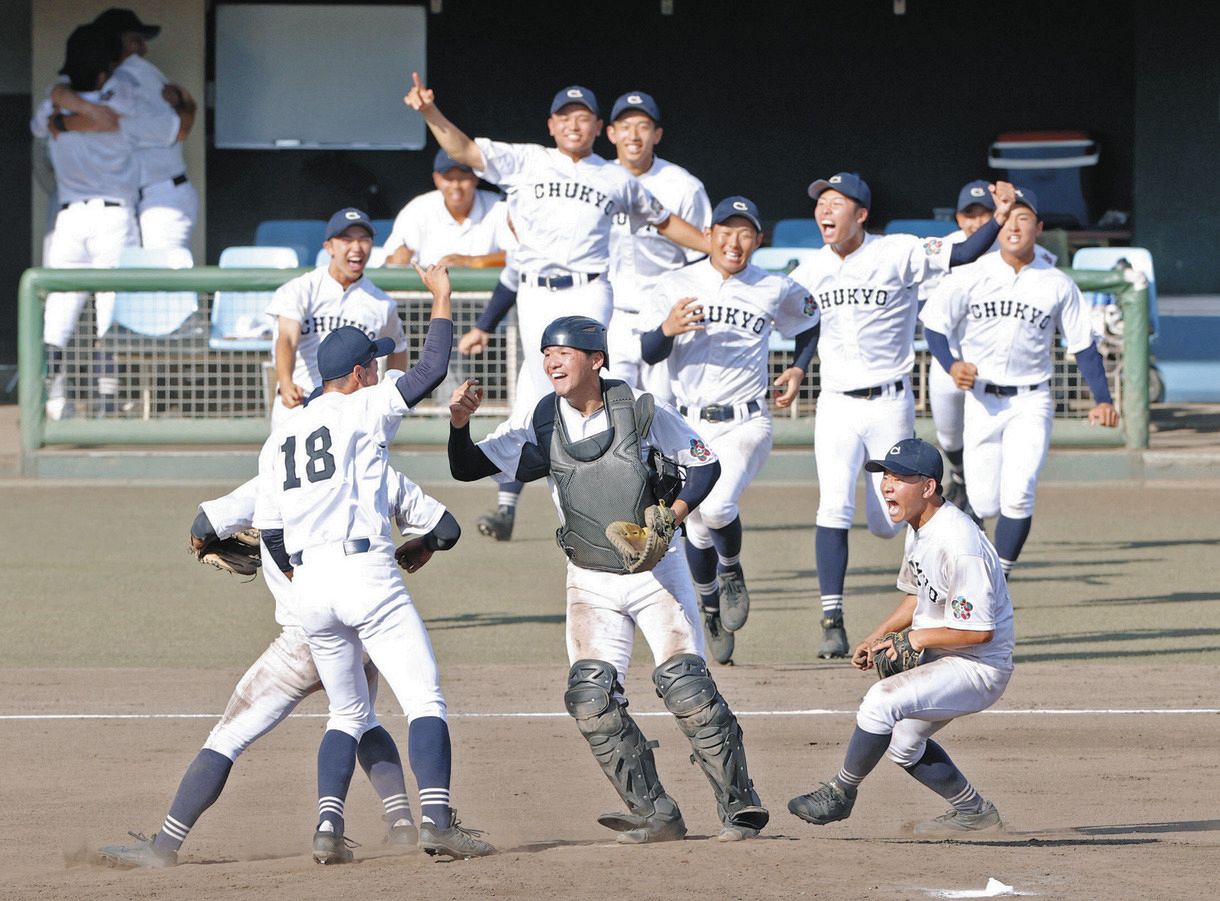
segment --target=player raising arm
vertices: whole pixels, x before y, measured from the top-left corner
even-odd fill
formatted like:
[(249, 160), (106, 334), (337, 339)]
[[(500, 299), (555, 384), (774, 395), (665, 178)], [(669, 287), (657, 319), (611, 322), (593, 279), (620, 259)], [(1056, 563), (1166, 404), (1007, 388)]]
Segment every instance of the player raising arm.
[[(1074, 282), (1037, 253), (1036, 239), (1043, 231), (1033, 191), (1021, 187), (1016, 194), (1017, 205), (1001, 232), (998, 251), (948, 277), (933, 293), (921, 315), (930, 351), (959, 388), (966, 391), (963, 432), (966, 485), (971, 508), (979, 518), (999, 517), (995, 530), (995, 545), (1007, 574), (1017, 560), (1031, 528), (1037, 477), (1049, 446), (1054, 400), (1049, 387), (1054, 372), (1053, 351), (1057, 332), (1063, 336), (1097, 403), (1088, 413), (1089, 422), (1115, 428), (1119, 418), (1111, 398), (1100, 354), (1096, 348), (1088, 307)], [(949, 339), (960, 345), (961, 359), (954, 357)]]
[[(872, 686), (860, 706), (839, 774), (814, 791), (791, 799), (788, 811), (806, 821), (820, 826), (849, 817), (860, 785), (885, 755), (951, 804), (949, 813), (915, 826), (916, 835), (952, 836), (1000, 827), (1001, 819), (993, 803), (983, 799), (932, 736), (955, 718), (987, 709), (1001, 697), (1011, 676), (1014, 641), (1012, 605), (995, 550), (967, 515), (942, 499), (943, 464), (938, 449), (919, 438), (907, 438), (890, 448), (883, 459), (868, 461), (866, 470), (881, 474), (882, 491), (890, 521), (908, 527), (903, 560), (896, 586), (906, 595), (892, 615), (855, 648), (851, 662), (860, 669), (902, 669)], [(899, 655), (910, 668), (897, 667)]]

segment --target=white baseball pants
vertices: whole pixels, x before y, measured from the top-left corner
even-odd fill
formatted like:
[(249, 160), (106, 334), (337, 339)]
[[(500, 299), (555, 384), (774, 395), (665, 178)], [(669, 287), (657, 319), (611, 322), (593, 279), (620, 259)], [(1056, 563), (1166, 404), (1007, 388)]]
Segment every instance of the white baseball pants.
[(963, 464), (970, 504), (980, 518), (989, 518), (1001, 514), (1010, 518), (1020, 519), (1033, 516), (1037, 478), (1048, 452), (1053, 414), (1053, 397), (1046, 387), (1008, 397), (995, 396), (984, 392), (982, 383), (977, 383), (966, 399), (964, 434), (965, 447)]
[(139, 226), (142, 246), (148, 248), (168, 248), (181, 247), (189, 250), (192, 231), (197, 220), (199, 204), (197, 191), (190, 180), (176, 186), (171, 178), (142, 188), (138, 208)]
[(770, 453), (773, 442), (772, 420), (768, 412), (764, 410), (745, 418), (713, 423), (688, 414), (687, 421), (714, 451), (721, 465), (721, 473), (711, 492), (685, 520), (684, 528), (687, 539), (694, 547), (707, 549), (713, 545), (709, 530), (723, 528), (739, 516), (739, 499), (745, 489), (756, 476)]

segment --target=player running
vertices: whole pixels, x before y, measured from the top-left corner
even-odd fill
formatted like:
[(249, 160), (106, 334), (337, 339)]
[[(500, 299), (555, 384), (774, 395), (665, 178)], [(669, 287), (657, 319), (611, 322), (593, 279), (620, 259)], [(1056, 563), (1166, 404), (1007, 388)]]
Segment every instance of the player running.
[(936, 447), (912, 437), (891, 446), (883, 459), (868, 461), (866, 469), (882, 475), (882, 493), (891, 522), (907, 526), (906, 548), (896, 587), (906, 595), (894, 612), (854, 648), (852, 664), (863, 671), (872, 667), (878, 651), (893, 657), (894, 640), (882, 637), (891, 632), (905, 633), (912, 650), (922, 653), (920, 665), (877, 682), (864, 696), (839, 774), (814, 791), (789, 801), (790, 813), (819, 826), (849, 817), (860, 785), (885, 754), (952, 805), (946, 814), (915, 826), (916, 835), (949, 837), (1001, 827), (998, 809), (982, 797), (931, 736), (958, 717), (986, 709), (1000, 699), (1012, 674), (1014, 639), (1012, 605), (996, 551), (967, 515), (942, 499), (943, 462)]
[[(1097, 403), (1088, 413), (1088, 422), (1114, 428), (1120, 419), (1110, 395), (1087, 304), (1073, 280), (1037, 254), (1035, 241), (1043, 229), (1033, 191), (1021, 187), (1016, 194), (1016, 206), (1000, 234), (998, 251), (951, 275), (934, 291), (921, 316), (930, 349), (942, 369), (966, 392), (963, 433), (966, 482), (971, 508), (982, 519), (998, 516), (994, 541), (1006, 574), (1012, 569), (1030, 532), (1038, 475), (1049, 447), (1054, 401), (1049, 386), (1054, 373), (1053, 353), (1056, 334), (1061, 333)], [(960, 356), (951, 350), (950, 342), (960, 346)]]
[(734, 634), (744, 626), (749, 610), (749, 596), (741, 563), (742, 533), (739, 505), (740, 496), (761, 468), (772, 448), (772, 424), (767, 395), (769, 384), (769, 341), (773, 330), (797, 339), (796, 357), (775, 382), (777, 407), (788, 408), (795, 400), (816, 347), (819, 313), (805, 289), (790, 279), (749, 265), (752, 253), (762, 242), (761, 218), (755, 203), (744, 197), (731, 196), (718, 203), (712, 215), (709, 258), (660, 277), (641, 320), (643, 359), (668, 373), (678, 410), (721, 460), (721, 475), (710, 494), (687, 519), (685, 550), (714, 657), (721, 665), (730, 662), (735, 644)]
[[(825, 245), (790, 275), (809, 291), (820, 310), (822, 323), (818, 349), (821, 384), (815, 427), (815, 451), (819, 488), (815, 548), (822, 612), (823, 638), (816, 655), (823, 658), (847, 657), (849, 647), (843, 620), (843, 595), (848, 556), (848, 537), (855, 510), (855, 487), (864, 461), (914, 433), (914, 400), (911, 389), (918, 284), (930, 274), (975, 260), (991, 246), (1013, 203), (1012, 186), (1003, 181), (990, 188), (996, 205), (993, 217), (965, 242), (953, 246), (938, 238), (920, 239), (910, 235), (876, 236), (864, 231), (871, 204), (870, 188), (857, 174), (843, 172), (808, 186)], [(874, 477), (865, 495), (868, 530), (887, 539), (901, 530), (885, 516), (879, 477)]]

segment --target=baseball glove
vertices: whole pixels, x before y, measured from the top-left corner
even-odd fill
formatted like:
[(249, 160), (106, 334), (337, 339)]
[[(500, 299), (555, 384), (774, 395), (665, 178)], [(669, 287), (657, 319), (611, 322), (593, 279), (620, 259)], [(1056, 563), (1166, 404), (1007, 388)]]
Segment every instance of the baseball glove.
[(229, 573), (248, 576), (254, 575), (261, 564), (261, 557), (259, 539), (261, 534), (255, 529), (246, 529), (226, 539), (212, 538), (201, 542), (192, 536), (189, 550), (200, 562)]
[(604, 533), (618, 554), (627, 572), (632, 573), (648, 571), (655, 567), (665, 554), (673, 538), (676, 526), (674, 512), (662, 503), (647, 507), (644, 512), (644, 528), (632, 522), (618, 521), (610, 523)]
[(873, 656), (873, 660), (879, 679), (883, 679), (914, 668), (919, 664), (920, 652), (913, 649), (909, 641), (910, 628), (899, 632), (889, 632), (882, 637), (882, 641), (891, 640), (897, 656), (895, 660), (890, 658), (888, 649), (878, 650)]

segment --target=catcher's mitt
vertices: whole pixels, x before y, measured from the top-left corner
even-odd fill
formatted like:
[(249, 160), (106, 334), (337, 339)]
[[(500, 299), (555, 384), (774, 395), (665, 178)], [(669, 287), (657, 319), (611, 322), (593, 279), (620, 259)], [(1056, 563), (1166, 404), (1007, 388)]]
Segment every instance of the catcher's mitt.
[(897, 656), (895, 660), (890, 658), (888, 649), (878, 650), (873, 656), (873, 660), (879, 679), (883, 679), (914, 668), (919, 664), (920, 652), (913, 649), (909, 641), (909, 635), (910, 629), (906, 629), (901, 632), (889, 632), (882, 637), (882, 641), (891, 640)]
[(674, 512), (663, 504), (646, 507), (644, 513), (645, 527), (630, 522), (618, 521), (610, 523), (605, 530), (605, 535), (615, 549), (628, 573), (644, 572), (653, 569), (667, 551), (676, 529)]
[(260, 541), (260, 532), (255, 529), (246, 529), (225, 539), (213, 537), (202, 542), (192, 536), (189, 550), (200, 562), (229, 573), (250, 576), (254, 575), (261, 564)]

